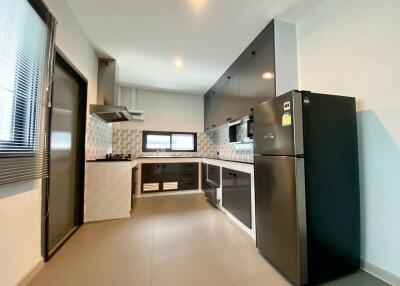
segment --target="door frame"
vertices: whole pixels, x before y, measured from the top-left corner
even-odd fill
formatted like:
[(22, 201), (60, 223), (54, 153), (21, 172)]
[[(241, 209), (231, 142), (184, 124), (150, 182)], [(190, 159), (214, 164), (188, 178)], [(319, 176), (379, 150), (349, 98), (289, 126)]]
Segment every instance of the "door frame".
[(78, 69), (56, 45), (55, 47), (55, 55), (53, 65), (59, 64), (62, 68), (76, 79), (80, 86), (80, 91), (78, 101), (78, 130), (77, 139), (80, 143), (77, 147), (77, 152), (78, 156), (77, 161), (78, 163), (77, 174), (78, 210), (77, 219), (78, 223), (77, 227), (70, 232), (54, 249), (50, 250), (49, 247), (49, 200), (50, 192), (51, 162), (50, 149), (51, 151), (51, 126), (53, 114), (52, 105), (53, 105), (54, 85), (53, 83), (49, 100), (48, 115), (48, 126), (46, 132), (48, 148), (48, 155), (46, 160), (48, 165), (49, 173), (49, 177), (42, 179), (42, 209), (41, 248), (42, 256), (45, 262), (49, 261), (58, 251), (63, 245), (79, 228), (83, 223), (84, 201), (85, 170), (86, 129), (88, 81)]

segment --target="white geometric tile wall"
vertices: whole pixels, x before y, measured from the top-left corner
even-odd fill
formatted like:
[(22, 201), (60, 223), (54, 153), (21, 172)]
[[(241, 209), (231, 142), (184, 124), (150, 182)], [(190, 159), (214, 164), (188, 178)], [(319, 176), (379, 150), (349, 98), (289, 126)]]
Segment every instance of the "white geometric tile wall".
[[(229, 144), (229, 133), (227, 124), (220, 127), (204, 133), (197, 133), (197, 152), (166, 152), (162, 155), (168, 156), (185, 157), (199, 157), (218, 158), (237, 161), (248, 162), (253, 162), (253, 143), (239, 144)], [(159, 155), (159, 154), (151, 152), (142, 152), (142, 130), (120, 129), (113, 128), (112, 145), (112, 152), (117, 153), (130, 154), (134, 157), (150, 156)], [(247, 132), (243, 125), (239, 130), (239, 132)]]
[[(253, 143), (237, 143), (233, 144), (229, 143), (229, 128), (228, 124), (226, 124), (212, 130), (206, 132), (207, 136), (211, 138), (214, 146), (213, 148), (219, 153), (219, 158), (222, 159), (237, 161), (246, 162), (253, 162)], [(239, 133), (247, 132), (245, 126), (241, 125), (239, 129)], [(239, 137), (244, 137), (242, 133)]]
[[(114, 128), (113, 132), (112, 149), (113, 153), (131, 154), (134, 157), (150, 156), (159, 155), (158, 153), (154, 152), (142, 152), (142, 130), (122, 129), (118, 129)], [(211, 139), (206, 134), (202, 133), (197, 133), (197, 152), (166, 152), (162, 154), (166, 156), (187, 157), (208, 157), (217, 156)]]
[(87, 123), (86, 142), (86, 159), (90, 160), (98, 158), (103, 158), (107, 154), (112, 152), (112, 125), (108, 124), (93, 116), (89, 115)]

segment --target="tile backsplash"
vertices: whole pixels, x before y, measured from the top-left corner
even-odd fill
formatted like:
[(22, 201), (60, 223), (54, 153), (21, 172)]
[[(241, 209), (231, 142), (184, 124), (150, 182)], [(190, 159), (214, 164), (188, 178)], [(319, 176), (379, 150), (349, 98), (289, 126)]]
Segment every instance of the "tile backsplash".
[[(234, 143), (236, 144), (229, 143), (229, 128), (228, 124), (226, 124), (205, 133), (207, 137), (211, 138), (212, 143), (215, 150), (215, 152), (219, 152), (219, 158), (222, 159), (247, 162), (253, 162), (253, 143)], [(238, 132), (245, 132), (247, 129), (241, 127)], [(246, 122), (242, 124), (247, 124)], [(244, 137), (243, 135), (239, 137)]]
[[(239, 144), (229, 144), (229, 133), (228, 124), (227, 124), (212, 130), (197, 134), (197, 152), (166, 152), (162, 154), (166, 156), (188, 157), (193, 156), (225, 159), (230, 160), (248, 162), (253, 162), (253, 143)], [(122, 129), (114, 128), (112, 132), (112, 153), (131, 153), (133, 157), (146, 156), (155, 156), (161, 154), (149, 152), (142, 152), (142, 130)]]
[(112, 125), (108, 124), (93, 116), (89, 115), (87, 123), (86, 150), (86, 159), (89, 160), (99, 158), (103, 158), (107, 153), (111, 153), (112, 149), (112, 140), (113, 134), (112, 129)]
[[(146, 156), (155, 156), (160, 154), (156, 152), (142, 152), (142, 130), (122, 129), (114, 129), (113, 132), (112, 149), (114, 153), (133, 154), (131, 155), (135, 157)], [(204, 133), (197, 133), (197, 152), (166, 152), (162, 154), (166, 156), (189, 157), (195, 156), (202, 157), (211, 157), (216, 154), (214, 146), (211, 139)]]
[[(86, 159), (91, 160), (91, 159), (102, 158), (108, 153), (115, 153), (132, 154), (133, 157), (148, 156), (156, 156), (161, 154), (154, 152), (142, 152), (142, 131), (140, 130), (113, 128), (112, 124), (107, 124), (93, 116), (89, 116), (87, 127), (86, 150)], [(228, 124), (226, 124), (210, 131), (197, 133), (197, 152), (166, 152), (161, 155), (165, 156), (188, 157), (200, 157), (217, 158), (229, 160), (248, 162), (253, 162), (253, 143), (237, 144), (229, 144), (229, 131)], [(244, 132), (245, 128), (239, 128), (240, 132)]]

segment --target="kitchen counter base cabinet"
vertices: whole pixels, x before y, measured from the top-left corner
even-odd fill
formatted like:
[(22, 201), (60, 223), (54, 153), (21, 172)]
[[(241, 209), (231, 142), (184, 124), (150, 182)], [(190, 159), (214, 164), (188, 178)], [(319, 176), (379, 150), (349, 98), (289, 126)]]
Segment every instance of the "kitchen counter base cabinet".
[(250, 229), (252, 225), (251, 216), (251, 174), (225, 168), (222, 168), (222, 206), (230, 213), (234, 216), (245, 225)]
[(160, 186), (161, 178), (161, 165), (157, 163), (158, 164), (154, 164), (153, 163), (149, 164), (142, 164), (141, 172), (142, 180), (142, 192), (148, 192), (159, 191), (161, 190)]
[(215, 165), (207, 164), (207, 177), (208, 181), (210, 181), (215, 185), (218, 187), (220, 186), (220, 167)]
[(213, 206), (217, 206), (218, 202), (217, 197), (217, 189), (218, 187), (216, 185), (209, 181), (206, 181), (203, 189), (205, 195), (207, 199)]
[(190, 190), (198, 189), (199, 185), (198, 178), (199, 171), (197, 162), (193, 163), (142, 163), (142, 187), (141, 189), (142, 193), (171, 191)]

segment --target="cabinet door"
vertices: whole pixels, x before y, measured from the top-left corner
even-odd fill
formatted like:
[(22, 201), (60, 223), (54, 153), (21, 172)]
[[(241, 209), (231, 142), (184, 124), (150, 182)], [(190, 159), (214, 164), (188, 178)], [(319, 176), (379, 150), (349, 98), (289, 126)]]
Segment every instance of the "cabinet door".
[(253, 74), (253, 78), (252, 83), (253, 87), (251, 97), (252, 104), (255, 106), (262, 102), (275, 98), (275, 67), (274, 46), (272, 41), (264, 46), (254, 57)]
[(181, 164), (177, 163), (163, 163), (162, 166), (162, 174), (161, 179), (162, 189), (163, 191), (174, 190), (178, 190), (178, 183), (180, 179), (181, 169)]
[(275, 97), (275, 70), (274, 49), (272, 41), (258, 51), (254, 56), (239, 72), (239, 85), (240, 95), (236, 104), (242, 107), (239, 115), (244, 116), (249, 114), (251, 109), (263, 102), (271, 99)]
[(206, 131), (210, 129), (212, 124), (211, 113), (212, 113), (211, 108), (212, 101), (211, 99), (211, 95), (212, 94), (208, 93), (204, 96), (204, 130)]
[(160, 185), (161, 177), (161, 164), (145, 163), (141, 165), (142, 171), (141, 175), (142, 179), (142, 192), (160, 191), (161, 189)]
[(222, 195), (222, 203), (223, 207), (249, 228), (251, 228), (251, 176), (250, 174), (237, 171), (225, 168), (223, 168)]
[(181, 171), (179, 185), (179, 190), (194, 190), (199, 188), (199, 174), (198, 163), (181, 163)]
[(201, 169), (202, 175), (201, 173), (202, 183), (201, 181), (202, 190), (205, 190), (205, 188), (207, 180), (207, 164), (203, 163), (201, 165)]
[(227, 92), (225, 98), (224, 105), (225, 115), (224, 113), (225, 121), (228, 122), (237, 119), (243, 116), (244, 110), (243, 112), (243, 107), (240, 102), (239, 77), (239, 73), (238, 73), (230, 79), (227, 83)]
[(217, 198), (216, 189), (217, 187), (213, 184), (209, 182), (206, 182), (204, 192), (206, 197), (211, 204), (215, 206), (217, 203)]
[(220, 185), (220, 168), (221, 167), (208, 164), (208, 180), (215, 184), (218, 188)]

